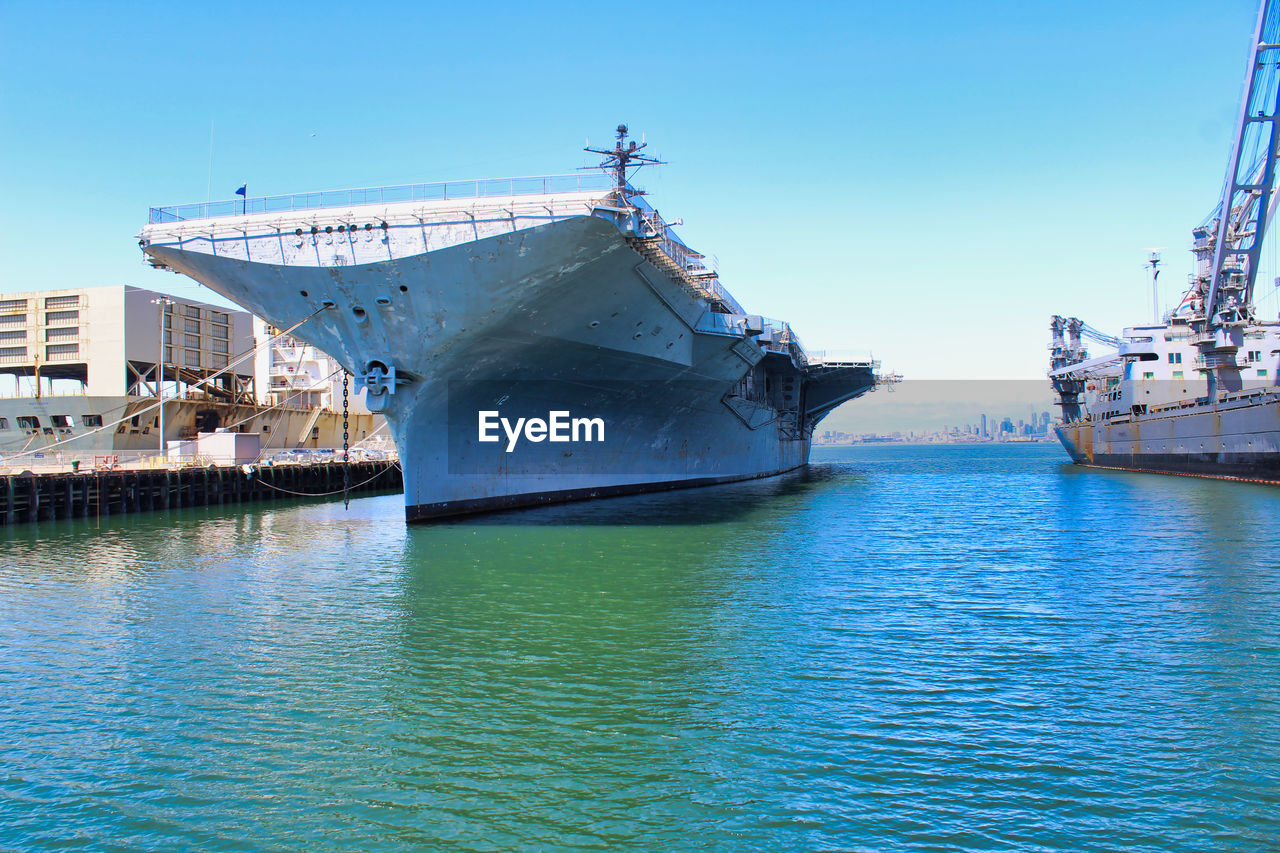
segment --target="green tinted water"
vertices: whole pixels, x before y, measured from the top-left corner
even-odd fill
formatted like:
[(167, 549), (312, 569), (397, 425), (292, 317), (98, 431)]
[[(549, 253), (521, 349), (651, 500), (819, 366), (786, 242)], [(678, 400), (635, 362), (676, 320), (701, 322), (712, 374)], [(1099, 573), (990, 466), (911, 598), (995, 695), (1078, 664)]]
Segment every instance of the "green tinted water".
[(188, 511), (0, 531), (0, 847), (31, 849), (83, 844), (96, 849), (443, 849), (1264, 850), (1280, 848), (1280, 571), (1275, 526), (1280, 490), (1246, 485), (1073, 469), (1054, 446), (818, 449), (809, 477), (538, 510), (407, 529), (397, 495), (335, 504)]

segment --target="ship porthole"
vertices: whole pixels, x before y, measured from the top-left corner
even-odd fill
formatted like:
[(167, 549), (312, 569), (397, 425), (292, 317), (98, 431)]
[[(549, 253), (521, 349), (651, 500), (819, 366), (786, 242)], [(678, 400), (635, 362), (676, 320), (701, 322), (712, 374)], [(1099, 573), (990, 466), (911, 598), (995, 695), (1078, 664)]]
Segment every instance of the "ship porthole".
[(387, 306), (391, 304), (390, 298), (384, 297), (379, 297), (375, 299), (376, 304), (383, 306)]
[(595, 328), (599, 326), (601, 322), (597, 321), (593, 321), (588, 325), (592, 328)]
[(637, 340), (641, 338), (643, 334), (639, 333), (637, 333), (633, 335), (633, 340)]
[(305, 298), (309, 295), (307, 291), (305, 290), (300, 290), (300, 295)]
[(338, 233), (342, 233), (346, 230), (344, 225), (339, 225), (337, 229)]
[(407, 293), (408, 291), (408, 287), (404, 285), (400, 285), (399, 290), (403, 293)]
[(372, 231), (372, 224), (370, 223), (366, 223), (364, 227), (365, 232), (366, 231)]
[(325, 231), (327, 234), (331, 234), (333, 231), (333, 227), (331, 226), (326, 226)]
[(314, 235), (318, 233), (318, 227), (313, 225), (310, 230), (310, 234)]
[(295, 235), (299, 237), (301, 237), (303, 233), (302, 227), (301, 229), (300, 227), (295, 230)]
[(357, 320), (362, 320), (366, 319), (367, 313), (362, 307), (358, 306), (352, 306), (352, 312)]

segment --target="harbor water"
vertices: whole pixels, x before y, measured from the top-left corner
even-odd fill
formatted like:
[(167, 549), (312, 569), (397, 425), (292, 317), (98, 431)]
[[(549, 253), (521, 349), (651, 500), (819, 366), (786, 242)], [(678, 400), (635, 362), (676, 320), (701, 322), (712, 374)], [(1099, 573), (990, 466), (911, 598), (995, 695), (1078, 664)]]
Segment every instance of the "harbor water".
[(1280, 849), (1280, 488), (1071, 467), (1057, 445), (887, 446), (817, 448), (809, 472), (788, 478), (406, 527), (398, 495), (335, 503), (209, 507), (105, 519), (46, 522), (0, 530), (0, 849), (428, 849), (1260, 851)]

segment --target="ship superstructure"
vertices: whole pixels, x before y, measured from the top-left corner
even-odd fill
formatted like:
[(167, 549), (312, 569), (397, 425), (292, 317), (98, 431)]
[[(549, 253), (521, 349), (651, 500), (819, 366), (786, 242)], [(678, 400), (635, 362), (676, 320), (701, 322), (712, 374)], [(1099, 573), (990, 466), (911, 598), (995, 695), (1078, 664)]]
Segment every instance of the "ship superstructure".
[[(1280, 365), (1280, 323), (1259, 320), (1252, 300), (1264, 240), (1276, 204), (1277, 111), (1280, 106), (1280, 12), (1271, 0), (1264, 0), (1259, 11), (1236, 136), (1220, 203), (1210, 216), (1192, 231), (1196, 270), (1179, 305), (1158, 321), (1125, 329), (1120, 338), (1108, 338), (1076, 318), (1054, 317), (1051, 324), (1051, 377), (1063, 414), (1057, 433), (1074, 461), (1085, 465), (1271, 481), (1280, 481), (1280, 389), (1275, 382)], [(1090, 358), (1084, 340), (1101, 344), (1110, 352)], [(1154, 253), (1150, 261), (1154, 288), (1160, 258)]]
[(747, 313), (630, 180), (628, 169), (650, 160), (620, 125), (614, 148), (603, 150), (605, 169), (568, 175), (429, 184), (289, 196), (153, 209), (140, 241), (153, 265), (186, 274), (282, 328), (310, 318), (295, 332), (354, 372), (372, 410), (386, 414), (403, 466), (409, 520), (485, 510), (776, 475), (806, 464), (813, 425), (837, 406), (874, 388), (876, 363), (813, 361), (787, 324)]

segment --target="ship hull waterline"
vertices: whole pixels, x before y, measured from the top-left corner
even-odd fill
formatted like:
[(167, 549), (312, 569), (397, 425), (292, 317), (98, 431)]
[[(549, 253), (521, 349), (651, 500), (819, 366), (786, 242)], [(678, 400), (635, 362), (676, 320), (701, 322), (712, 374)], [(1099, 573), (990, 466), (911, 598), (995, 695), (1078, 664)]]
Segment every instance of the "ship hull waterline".
[(1250, 482), (1271, 485), (1280, 484), (1280, 403), (1268, 398), (1197, 407), (1166, 416), (1151, 416), (1123, 419), (1118, 422), (1077, 422), (1056, 426), (1056, 433), (1074, 463), (1086, 467)]

